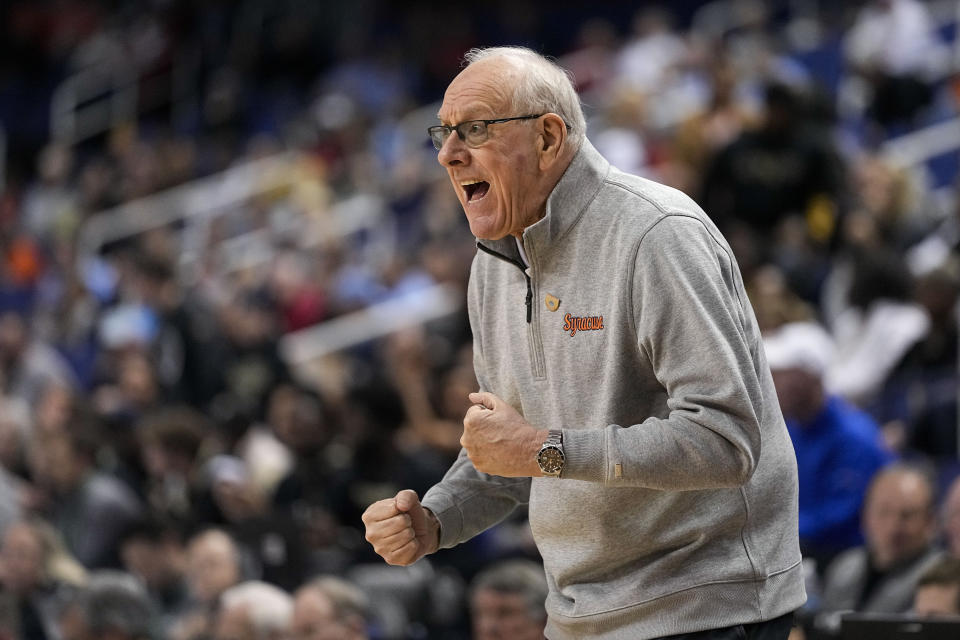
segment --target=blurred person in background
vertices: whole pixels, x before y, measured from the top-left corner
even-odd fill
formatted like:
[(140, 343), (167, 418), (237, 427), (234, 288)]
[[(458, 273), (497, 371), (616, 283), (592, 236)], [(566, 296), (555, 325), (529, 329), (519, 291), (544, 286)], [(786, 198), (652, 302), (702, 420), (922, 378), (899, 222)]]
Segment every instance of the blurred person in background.
[(870, 407), (886, 424), (885, 431), (901, 430), (904, 449), (908, 452), (919, 453), (930, 458), (940, 465), (950, 465), (958, 458), (957, 419), (958, 351), (958, 331), (956, 304), (960, 286), (960, 262), (950, 260), (941, 266), (916, 277), (914, 297), (931, 322), (926, 334), (909, 349), (892, 370), (876, 400)]
[(143, 491), (150, 511), (172, 521), (184, 524), (195, 524), (196, 520), (205, 518), (208, 514), (203, 512), (199, 503), (203, 502), (200, 462), (201, 450), (205, 441), (213, 431), (212, 421), (204, 414), (186, 405), (168, 405), (144, 415), (136, 425), (134, 430), (137, 439), (140, 462), (145, 474)]
[[(278, 383), (290, 379), (290, 373), (278, 350), (279, 327), (276, 312), (269, 297), (263, 291), (245, 291), (237, 294), (219, 310), (219, 323), (224, 336), (204, 356), (210, 357), (216, 376), (215, 387), (223, 402), (227, 402), (235, 406), (240, 415), (253, 419), (262, 415), (269, 391)], [(233, 437), (239, 437), (243, 433), (233, 433)]]
[(928, 7), (918, 0), (870, 0), (860, 10), (853, 25), (845, 36), (843, 44), (847, 61), (852, 70), (867, 82), (870, 90), (868, 115), (883, 127), (910, 122), (922, 108), (930, 102), (932, 94), (930, 83), (942, 60), (941, 48)]
[(368, 640), (367, 625), (367, 617), (369, 613), (369, 602), (365, 595), (354, 584), (334, 576), (317, 576), (298, 589), (294, 596), (294, 603), (289, 636), (290, 640)]
[(782, 269), (773, 264), (765, 264), (756, 269), (748, 283), (748, 293), (755, 311), (759, 328), (765, 334), (785, 324), (793, 322), (811, 322), (816, 320), (816, 308), (811, 304), (804, 301), (790, 288)]
[(941, 532), (945, 549), (951, 556), (960, 559), (960, 475), (948, 485), (941, 508)]
[[(843, 167), (836, 152), (823, 136), (815, 135), (803, 109), (803, 102), (795, 87), (772, 82), (766, 87), (764, 109), (758, 126), (744, 131), (732, 142), (714, 154), (705, 171), (701, 188), (701, 199), (705, 209), (737, 250), (744, 244), (758, 248), (763, 254), (760, 262), (783, 260), (782, 236), (796, 225), (800, 230), (801, 240), (815, 248), (825, 246), (832, 237), (838, 217), (844, 176)], [(791, 279), (805, 279), (807, 275), (790, 265), (782, 264)], [(816, 290), (801, 292), (815, 300)]]
[[(444, 471), (460, 451), (461, 417), (470, 406), (467, 396), (477, 385), (470, 365), (465, 371), (462, 360), (444, 375), (433, 375), (426, 335), (421, 330), (394, 333), (388, 340), (385, 357), (389, 371), (404, 407), (407, 420), (397, 436), (401, 447), (412, 455), (441, 457)], [(440, 389), (432, 388), (432, 382)]]
[(901, 256), (883, 244), (867, 244), (850, 248), (849, 286), (845, 294), (845, 303), (834, 316), (828, 315), (828, 321), (837, 350), (825, 377), (825, 384), (829, 390), (862, 407), (868, 407), (874, 402), (897, 364), (930, 331), (930, 319), (925, 310), (914, 299), (914, 281)]
[(33, 336), (28, 317), (23, 312), (4, 310), (0, 312), (0, 382), (6, 395), (20, 398), (31, 404), (36, 402), (45, 389), (54, 384), (73, 389), (77, 386), (76, 377), (66, 360), (49, 344)]
[(914, 467), (898, 464), (881, 469), (872, 480), (866, 497), (863, 515), (865, 545), (851, 549), (839, 555), (826, 569), (823, 586), (822, 610), (817, 620), (817, 627), (827, 633), (837, 633), (841, 612), (887, 613), (895, 614), (908, 612), (913, 602), (913, 596), (919, 577), (942, 557), (943, 553), (934, 544), (936, 529), (934, 485), (926, 473)]
[(407, 565), (434, 551), (463, 543), (509, 516), (519, 504), (530, 503), (530, 522), (550, 585), (546, 634), (559, 639), (604, 634), (645, 638), (711, 629), (717, 637), (787, 638), (794, 612), (805, 600), (797, 531), (796, 462), (762, 350), (761, 338), (730, 248), (704, 212), (683, 193), (613, 169), (585, 137), (585, 122), (578, 98), (564, 71), (527, 48), (495, 48), (469, 51), (466, 68), (449, 84), (431, 136), (478, 243), (468, 294), (479, 393), (470, 393), (459, 457), (442, 480), (420, 500), (411, 489), (371, 504), (363, 515), (367, 539), (390, 564)]
[(187, 541), (187, 554), (186, 575), (190, 598), (187, 610), (174, 621), (170, 628), (170, 638), (177, 640), (188, 640), (199, 637), (210, 637), (217, 604), (222, 593), (231, 587), (240, 583), (244, 577), (244, 562), (241, 549), (231, 536), (223, 530), (210, 528), (196, 534)]
[(214, 503), (225, 521), (224, 527), (257, 564), (259, 578), (287, 589), (294, 588), (301, 581), (306, 569), (302, 538), (290, 514), (272, 510), (266, 490), (257, 483), (248, 464), (238, 457), (222, 454), (211, 459), (206, 466)]
[(950, 557), (943, 559), (929, 568), (918, 580), (913, 602), (912, 613), (921, 617), (960, 619), (960, 559)]
[(804, 556), (815, 559), (821, 572), (837, 553), (862, 543), (860, 515), (867, 487), (878, 470), (894, 458), (883, 443), (879, 427), (869, 415), (823, 389), (823, 376), (833, 355), (833, 344), (825, 330), (815, 323), (787, 323), (764, 337), (764, 349), (773, 376), (778, 398), (796, 453), (799, 475), (799, 520), (800, 542)]
[(158, 518), (148, 515), (132, 525), (124, 534), (120, 542), (120, 552), (124, 569), (142, 581), (150, 596), (154, 609), (160, 617), (159, 628), (165, 632), (176, 618), (185, 612), (189, 605), (189, 594), (186, 577), (187, 571), (187, 554), (180, 534), (174, 527)]
[(536, 563), (528, 560), (507, 560), (496, 564), (479, 573), (471, 582), (469, 604), (473, 630), (473, 640), (543, 640), (546, 621), (546, 612), (544, 605), (548, 590), (542, 567)]
[(68, 422), (69, 427), (59, 432), (35, 433), (31, 441), (29, 458), (33, 481), (48, 502), (43, 507), (51, 522), (62, 534), (67, 548), (87, 569), (120, 567), (118, 543), (123, 531), (140, 516), (143, 507), (133, 490), (116, 477), (98, 468), (96, 463), (98, 452), (104, 444), (95, 421), (80, 410), (74, 410)]
[(70, 601), (60, 614), (60, 633), (63, 640), (155, 640), (155, 618), (148, 594), (140, 582), (131, 575), (118, 571), (102, 570), (91, 574), (87, 583)]
[(149, 353), (155, 364), (158, 382), (166, 393), (174, 399), (201, 407), (213, 397), (216, 372), (208, 355), (209, 346), (213, 342), (217, 331), (211, 310), (201, 303), (196, 295), (189, 295), (179, 282), (175, 268), (168, 259), (143, 252), (134, 259), (132, 274), (134, 286), (144, 302), (155, 314), (159, 325)]
[[(348, 452), (342, 444), (335, 441), (340, 424), (330, 403), (315, 392), (290, 382), (285, 382), (274, 387), (268, 398), (266, 420), (274, 434), (289, 450), (292, 456), (292, 466), (276, 485), (271, 498), (271, 509), (296, 523), (308, 561), (310, 571), (342, 571), (351, 558), (351, 552), (344, 548), (344, 527), (352, 527), (357, 520), (349, 495), (355, 475)], [(359, 542), (359, 533), (350, 528), (355, 537)]]
[(6, 529), (0, 549), (0, 582), (3, 588), (2, 597), (13, 610), (11, 625), (16, 637), (23, 640), (55, 640), (59, 638), (57, 623), (60, 609), (85, 578), (85, 571), (65, 550), (54, 529), (48, 524), (39, 520), (23, 520)]
[(29, 502), (30, 487), (26, 480), (28, 476), (27, 461), (27, 446), (33, 426), (29, 406), (26, 402), (20, 399), (0, 396), (0, 536), (12, 524), (20, 520), (24, 508)]
[(290, 595), (273, 585), (258, 581), (246, 581), (230, 588), (221, 594), (212, 640), (283, 640), (288, 635), (293, 609), (293, 601)]
[(736, 95), (738, 77), (728, 57), (721, 50), (717, 57), (708, 62), (712, 93), (709, 104), (679, 124), (676, 133), (670, 140), (672, 159), (676, 163), (674, 167), (678, 187), (691, 193), (697, 189), (704, 173), (718, 151), (725, 148), (740, 136), (744, 130), (756, 126), (756, 117)]

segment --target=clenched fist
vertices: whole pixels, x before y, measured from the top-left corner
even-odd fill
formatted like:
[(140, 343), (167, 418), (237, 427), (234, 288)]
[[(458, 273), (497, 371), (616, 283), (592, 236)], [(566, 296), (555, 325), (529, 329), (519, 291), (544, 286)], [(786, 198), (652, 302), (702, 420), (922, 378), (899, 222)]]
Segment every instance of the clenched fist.
[(378, 501), (368, 507), (362, 516), (366, 529), (366, 540), (372, 544), (375, 551), (390, 565), (410, 565), (425, 555), (436, 552), (438, 543), (439, 523), (434, 515), (420, 504), (417, 494), (411, 490), (402, 490), (395, 497)]
[(513, 407), (493, 393), (479, 392), (469, 394), (469, 400), (475, 404), (467, 410), (464, 419), (464, 430), (460, 441), (475, 468), (482, 472), (505, 477), (537, 477), (543, 475), (536, 462), (537, 453), (548, 435), (548, 430), (538, 430), (527, 422)]

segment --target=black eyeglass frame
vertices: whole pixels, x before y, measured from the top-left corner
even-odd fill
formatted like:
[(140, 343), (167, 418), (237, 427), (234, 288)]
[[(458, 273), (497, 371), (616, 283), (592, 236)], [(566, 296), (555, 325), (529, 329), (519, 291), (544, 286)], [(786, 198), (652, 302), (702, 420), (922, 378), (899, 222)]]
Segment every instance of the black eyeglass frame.
[[(494, 119), (475, 119), (465, 121), (453, 126), (445, 125), (436, 125), (427, 128), (428, 134), (436, 150), (439, 151), (451, 133), (456, 132), (460, 140), (466, 142), (466, 137), (465, 128), (475, 123), (483, 123), (485, 130), (489, 125), (518, 120), (526, 120), (539, 118), (546, 114), (543, 113), (539, 114)], [(444, 133), (443, 137), (439, 141), (434, 137), (434, 133)]]

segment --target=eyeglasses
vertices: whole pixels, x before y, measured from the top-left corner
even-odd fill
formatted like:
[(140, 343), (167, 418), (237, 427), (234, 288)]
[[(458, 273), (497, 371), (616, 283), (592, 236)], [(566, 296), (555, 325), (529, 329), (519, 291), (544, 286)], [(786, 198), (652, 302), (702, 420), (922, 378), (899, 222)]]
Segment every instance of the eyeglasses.
[(514, 117), (484, 120), (471, 120), (465, 121), (455, 126), (439, 125), (428, 127), (428, 133), (435, 148), (439, 151), (452, 132), (456, 131), (459, 138), (471, 147), (477, 147), (488, 140), (488, 125), (502, 123), (517, 120), (525, 120), (538, 118), (545, 114), (537, 114)]

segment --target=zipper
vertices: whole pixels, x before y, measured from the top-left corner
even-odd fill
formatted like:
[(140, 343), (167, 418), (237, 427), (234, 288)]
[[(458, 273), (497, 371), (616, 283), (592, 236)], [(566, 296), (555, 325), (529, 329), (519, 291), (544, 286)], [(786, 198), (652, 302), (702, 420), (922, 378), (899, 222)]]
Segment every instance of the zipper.
[(539, 324), (532, 322), (533, 314), (533, 286), (532, 279), (525, 264), (520, 261), (508, 257), (477, 242), (477, 247), (484, 252), (508, 263), (518, 268), (526, 279), (527, 289), (525, 298), (526, 312), (526, 322), (528, 326), (528, 340), (530, 347), (530, 356), (535, 379), (545, 379), (545, 362)]
[(520, 261), (512, 259), (505, 255), (491, 249), (477, 242), (477, 247), (481, 250), (488, 254), (504, 261), (518, 268), (525, 277), (527, 286), (527, 291), (525, 300), (526, 308), (526, 321), (529, 325), (532, 321), (532, 285), (530, 276), (527, 272), (526, 266)]

